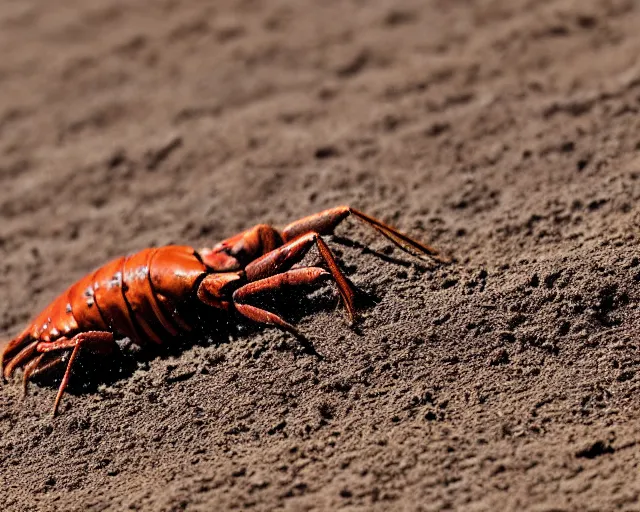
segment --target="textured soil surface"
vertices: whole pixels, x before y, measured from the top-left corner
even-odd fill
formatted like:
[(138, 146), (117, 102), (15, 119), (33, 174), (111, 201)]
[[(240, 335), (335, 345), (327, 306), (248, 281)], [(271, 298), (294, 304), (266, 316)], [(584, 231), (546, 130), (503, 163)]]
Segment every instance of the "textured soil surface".
[(244, 324), (233, 334), (202, 336), (158, 356), (139, 355), (139, 365), (114, 364), (111, 375), (91, 378), (104, 365), (86, 358), (57, 419), (50, 416), (56, 385), (34, 385), (23, 402), (19, 377), (0, 388), (0, 502), (5, 510), (422, 510), (640, 510), (640, 209), (640, 4), (632, 0), (513, 0), (287, 1), (245, 0), (144, 2), (111, 0), (51, 2), (7, 0), (0, 7), (0, 339), (8, 340), (70, 283), (117, 255), (168, 242), (207, 246), (259, 222), (280, 225), (330, 206), (349, 203), (455, 255), (456, 263), (445, 267), (407, 257), (362, 225), (348, 220), (329, 241), (350, 278), (370, 299), (356, 328), (348, 326), (334, 286), (274, 304), (312, 339), (324, 359), (305, 354), (289, 335)]

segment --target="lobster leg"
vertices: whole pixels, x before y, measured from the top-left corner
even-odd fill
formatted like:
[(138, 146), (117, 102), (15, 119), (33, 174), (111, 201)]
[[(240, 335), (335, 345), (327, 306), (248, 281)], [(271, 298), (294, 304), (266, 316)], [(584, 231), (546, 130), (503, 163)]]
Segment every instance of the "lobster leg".
[(304, 267), (295, 269), (263, 279), (249, 283), (236, 290), (233, 294), (233, 298), (235, 309), (244, 316), (259, 323), (272, 324), (280, 327), (290, 332), (297, 333), (297, 330), (278, 316), (272, 313), (244, 303), (248, 299), (257, 294), (272, 291), (281, 291), (287, 287), (315, 284), (331, 276), (329, 273), (323, 269), (318, 267)]
[(292, 240), (305, 233), (316, 232), (322, 235), (329, 234), (346, 218), (351, 215), (373, 228), (399, 248), (415, 256), (427, 256), (441, 263), (450, 263), (451, 259), (440, 254), (438, 250), (422, 243), (375, 218), (348, 206), (340, 206), (305, 217), (294, 222), (285, 227), (282, 232), (282, 237), (285, 242)]
[(56, 416), (60, 401), (68, 384), (73, 364), (81, 347), (87, 344), (95, 344), (99, 346), (110, 345), (114, 340), (113, 334), (109, 332), (97, 331), (88, 331), (76, 335), (72, 338), (60, 338), (53, 342), (42, 342), (38, 343), (37, 348), (38, 352), (45, 353), (73, 348), (73, 350), (70, 357), (64, 374), (60, 384), (54, 404), (52, 415)]
[(354, 322), (356, 318), (354, 302), (355, 292), (352, 286), (340, 269), (330, 249), (317, 232), (310, 232), (299, 237), (265, 255), (246, 266), (245, 271), (248, 281), (254, 281), (278, 274), (289, 269), (296, 263), (300, 261), (315, 243), (331, 274), (336, 282), (340, 294), (347, 310), (350, 321)]
[(60, 364), (64, 362), (64, 356), (60, 355), (45, 363), (40, 365), (31, 372), (30, 378), (32, 378), (48, 371), (54, 368)]
[(33, 357), (37, 352), (37, 346), (39, 342), (37, 341), (33, 341), (27, 345), (10, 360), (4, 367), (3, 371), (3, 375), (4, 379), (8, 379), (12, 375), (16, 368), (22, 365), (27, 361)]
[(239, 313), (255, 322), (276, 326), (290, 333), (300, 340), (307, 350), (316, 353), (309, 341), (293, 326), (276, 314), (243, 302), (258, 294), (270, 291), (281, 291), (288, 287), (315, 284), (331, 277), (330, 273), (319, 267), (305, 267), (291, 270), (249, 283), (236, 290), (233, 294), (234, 307)]
[(30, 377), (40, 364), (43, 358), (47, 355), (43, 353), (36, 358), (32, 360), (24, 367), (23, 374), (23, 396), (26, 396), (28, 389), (28, 382)]
[(45, 354), (43, 353), (27, 365), (25, 365), (23, 376), (23, 394), (26, 396), (28, 389), (28, 382), (33, 378), (54, 368), (65, 361), (63, 355), (59, 355), (47, 361), (46, 358), (48, 355), (54, 353)]

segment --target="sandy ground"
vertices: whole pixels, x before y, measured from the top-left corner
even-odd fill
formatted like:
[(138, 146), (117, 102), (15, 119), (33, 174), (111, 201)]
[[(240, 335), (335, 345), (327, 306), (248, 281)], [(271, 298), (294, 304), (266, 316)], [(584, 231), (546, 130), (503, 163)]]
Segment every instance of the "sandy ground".
[(372, 1), (65, 1), (7, 0), (0, 5), (0, 338), (8, 339), (70, 283), (114, 256), (167, 242), (207, 246), (261, 221), (279, 225), (336, 204), (351, 204), (380, 217), (456, 256), (456, 264), (443, 268), (406, 257), (356, 223), (345, 223), (331, 243), (351, 279), (373, 300), (358, 328), (350, 328), (331, 285), (279, 308), (313, 340), (325, 360), (304, 354), (288, 334), (244, 325), (233, 336), (203, 336), (160, 357), (141, 357), (137, 367), (116, 364), (110, 378), (96, 379), (97, 362), (86, 362), (56, 420), (49, 417), (56, 387), (37, 385), (23, 402), (18, 379), (0, 388), (0, 502), (5, 510), (498, 510), (640, 510), (640, 335), (638, 230), (640, 222), (640, 5), (632, 0)]

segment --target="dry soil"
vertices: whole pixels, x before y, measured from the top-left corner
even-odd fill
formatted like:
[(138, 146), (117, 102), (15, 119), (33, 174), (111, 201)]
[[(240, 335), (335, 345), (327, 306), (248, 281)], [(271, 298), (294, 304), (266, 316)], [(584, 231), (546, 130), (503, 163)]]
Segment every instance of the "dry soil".
[[(632, 0), (399, 0), (370, 0), (69, 1), (5, 0), (0, 6), (0, 338), (9, 339), (66, 286), (114, 256), (167, 242), (207, 246), (259, 222), (279, 225), (330, 206), (349, 203), (455, 255), (456, 263), (446, 267), (410, 259), (357, 223), (346, 222), (330, 242), (351, 279), (367, 297), (360, 325), (349, 327), (333, 286), (274, 304), (312, 339), (324, 360), (305, 354), (288, 334), (241, 324), (232, 334), (203, 336), (152, 357), (142, 353), (112, 366), (86, 360), (57, 418), (50, 418), (55, 386), (35, 386), (23, 402), (18, 378), (0, 388), (0, 502), (5, 510), (445, 510), (640, 510), (640, 255), (637, 248), (640, 214), (640, 4)], [(100, 367), (115, 369), (98, 379)]]

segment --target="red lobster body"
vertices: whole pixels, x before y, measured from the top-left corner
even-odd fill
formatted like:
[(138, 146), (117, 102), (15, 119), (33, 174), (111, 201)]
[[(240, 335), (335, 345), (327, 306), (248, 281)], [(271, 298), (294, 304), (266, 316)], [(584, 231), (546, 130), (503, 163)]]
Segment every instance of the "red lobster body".
[(31, 324), (21, 336), (28, 336), (34, 340), (50, 342), (77, 332), (92, 331), (112, 331), (139, 343), (149, 340), (160, 343), (169, 336), (176, 336), (180, 330), (190, 330), (189, 326), (181, 320), (178, 310), (198, 280), (207, 273), (207, 269), (193, 248), (185, 246), (166, 246), (160, 248), (143, 250), (130, 256), (117, 258), (76, 282), (48, 306)]
[[(16, 368), (23, 367), (25, 387), (31, 377), (61, 365), (71, 351), (54, 406), (55, 413), (69, 378), (74, 359), (82, 346), (98, 352), (113, 351), (116, 337), (127, 337), (141, 345), (149, 341), (159, 343), (193, 329), (190, 321), (195, 301), (225, 311), (234, 310), (250, 320), (279, 327), (305, 340), (294, 327), (275, 314), (246, 303), (252, 296), (265, 291), (283, 290), (287, 287), (316, 283), (330, 276), (334, 279), (351, 320), (355, 319), (354, 294), (352, 286), (342, 273), (321, 235), (329, 233), (350, 214), (370, 225), (402, 249), (415, 254), (427, 255), (441, 262), (448, 262), (434, 249), (357, 210), (345, 206), (331, 209), (296, 221), (280, 232), (268, 225), (258, 225), (220, 243), (211, 249), (206, 248), (199, 251), (187, 246), (169, 246), (145, 249), (134, 254), (113, 260), (73, 284), (37, 316), (22, 333), (9, 342), (2, 355), (3, 378), (11, 377)], [(314, 244), (329, 270), (318, 267), (293, 268)]]

